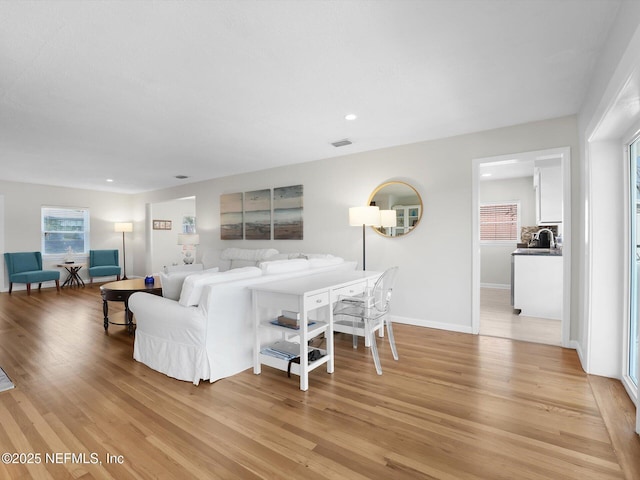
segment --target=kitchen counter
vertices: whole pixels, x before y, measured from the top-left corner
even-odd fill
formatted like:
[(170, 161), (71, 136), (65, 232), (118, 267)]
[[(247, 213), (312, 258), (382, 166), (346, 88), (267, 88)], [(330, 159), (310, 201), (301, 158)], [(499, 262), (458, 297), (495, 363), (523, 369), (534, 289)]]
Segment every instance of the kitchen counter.
[(563, 261), (561, 249), (547, 249), (521, 248), (512, 253), (512, 304), (515, 309), (521, 310), (520, 315), (527, 317), (536, 317), (560, 320), (562, 316), (563, 300)]
[(562, 248), (556, 248), (552, 249), (546, 248), (517, 248), (511, 255), (522, 255), (545, 256), (562, 256)]

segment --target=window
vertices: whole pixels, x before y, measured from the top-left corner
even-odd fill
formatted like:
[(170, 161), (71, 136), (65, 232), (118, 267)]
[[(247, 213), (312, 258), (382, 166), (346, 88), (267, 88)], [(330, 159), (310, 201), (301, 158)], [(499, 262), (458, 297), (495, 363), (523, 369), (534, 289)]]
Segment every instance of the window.
[(517, 242), (519, 229), (519, 203), (484, 204), (480, 206), (480, 242)]
[(89, 243), (89, 209), (84, 208), (46, 207), (42, 207), (41, 212), (42, 226), (41, 224), (42, 238), (42, 252), (46, 255), (65, 254), (70, 247), (74, 253), (88, 253), (90, 248)]
[(195, 216), (185, 215), (184, 217), (183, 215), (182, 226), (182, 233), (188, 234), (192, 234), (196, 233), (196, 218)]

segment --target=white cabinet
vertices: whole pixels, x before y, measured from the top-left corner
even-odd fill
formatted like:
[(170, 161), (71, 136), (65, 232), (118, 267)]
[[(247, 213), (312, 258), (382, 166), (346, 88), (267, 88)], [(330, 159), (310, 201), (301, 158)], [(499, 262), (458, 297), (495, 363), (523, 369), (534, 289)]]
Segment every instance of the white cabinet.
[(420, 205), (396, 205), (392, 207), (396, 212), (397, 226), (393, 230), (392, 236), (400, 235), (408, 233), (417, 223), (420, 217)]
[(562, 316), (563, 292), (563, 259), (561, 255), (513, 255), (513, 308), (522, 310), (520, 315), (560, 320)]
[(552, 160), (536, 161), (534, 172), (534, 182), (536, 206), (536, 219), (538, 225), (562, 223), (563, 213), (562, 188), (562, 172), (560, 160)]

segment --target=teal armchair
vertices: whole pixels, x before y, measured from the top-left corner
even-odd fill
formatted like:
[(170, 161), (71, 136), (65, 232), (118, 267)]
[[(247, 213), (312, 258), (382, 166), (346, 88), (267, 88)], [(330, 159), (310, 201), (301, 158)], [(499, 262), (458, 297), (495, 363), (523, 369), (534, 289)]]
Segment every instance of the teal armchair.
[(89, 255), (89, 275), (91, 283), (93, 283), (93, 277), (116, 276), (119, 281), (120, 279), (121, 268), (119, 265), (119, 253), (117, 249), (113, 250), (90, 250)]
[(9, 294), (12, 292), (13, 283), (25, 283), (27, 287), (27, 292), (30, 296), (31, 290), (31, 283), (39, 283), (38, 289), (40, 290), (42, 282), (55, 280), (57, 291), (60, 291), (59, 277), (60, 279), (60, 272), (56, 270), (43, 270), (42, 265), (42, 257), (41, 252), (18, 252), (16, 253), (4, 253), (5, 262), (10, 283), (9, 288)]

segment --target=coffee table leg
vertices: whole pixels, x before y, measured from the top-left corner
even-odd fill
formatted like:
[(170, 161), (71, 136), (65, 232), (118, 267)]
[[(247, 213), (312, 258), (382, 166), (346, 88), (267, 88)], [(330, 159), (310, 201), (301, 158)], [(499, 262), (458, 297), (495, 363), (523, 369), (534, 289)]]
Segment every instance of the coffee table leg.
[(129, 298), (125, 299), (125, 322), (127, 326), (129, 334), (133, 334), (134, 330), (133, 325), (133, 313), (129, 310), (128, 303), (128, 299)]
[(103, 300), (103, 307), (104, 321), (104, 325), (105, 333), (108, 329), (109, 322), (108, 315), (108, 302), (105, 300)]

